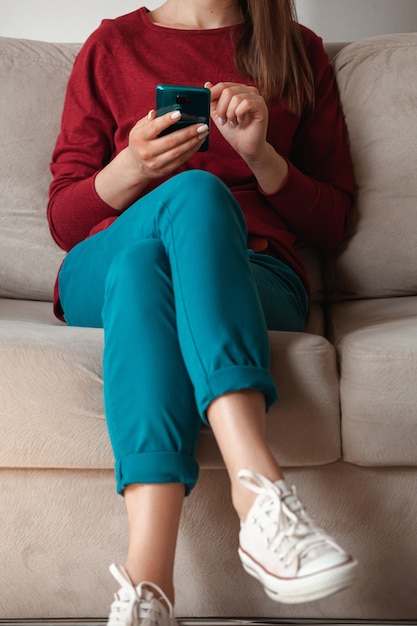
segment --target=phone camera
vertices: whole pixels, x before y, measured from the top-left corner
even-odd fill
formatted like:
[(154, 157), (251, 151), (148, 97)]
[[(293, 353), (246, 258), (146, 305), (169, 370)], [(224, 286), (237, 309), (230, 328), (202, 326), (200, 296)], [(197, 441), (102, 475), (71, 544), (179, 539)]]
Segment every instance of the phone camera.
[(177, 94), (176, 97), (176, 103), (180, 105), (185, 105), (189, 104), (191, 100), (190, 96), (183, 95), (181, 94)]

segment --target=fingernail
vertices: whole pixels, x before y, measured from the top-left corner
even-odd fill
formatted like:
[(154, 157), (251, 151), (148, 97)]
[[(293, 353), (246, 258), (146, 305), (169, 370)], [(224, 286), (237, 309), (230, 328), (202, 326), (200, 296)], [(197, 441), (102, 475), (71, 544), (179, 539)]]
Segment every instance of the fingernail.
[(225, 120), (221, 117), (219, 115), (218, 120), (220, 125), (223, 126), (225, 124)]
[(147, 116), (148, 119), (151, 120), (153, 116), (154, 110), (152, 110), (154, 109), (150, 110)]
[(181, 116), (181, 112), (179, 111), (174, 111), (171, 115), (171, 119), (179, 119)]
[(205, 124), (200, 126), (197, 128), (197, 133), (200, 134), (201, 134), (208, 131), (208, 126), (209, 125)]

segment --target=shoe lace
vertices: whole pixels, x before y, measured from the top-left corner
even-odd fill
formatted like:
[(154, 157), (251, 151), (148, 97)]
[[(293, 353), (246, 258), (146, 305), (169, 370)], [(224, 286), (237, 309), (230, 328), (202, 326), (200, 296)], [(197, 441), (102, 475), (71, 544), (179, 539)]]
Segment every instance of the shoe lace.
[(136, 616), (137, 618), (137, 604), (139, 600), (135, 591), (129, 592), (129, 590), (123, 588), (113, 597), (115, 598), (111, 606), (110, 614), (107, 622), (108, 626), (117, 626), (131, 624), (133, 624)]
[(316, 526), (306, 512), (296, 493), (295, 487), (288, 489), (283, 481), (273, 483), (264, 477), (249, 470), (240, 470), (239, 479), (249, 489), (262, 497), (260, 504), (258, 516), (253, 520), (260, 532), (264, 534), (267, 547), (273, 551), (283, 563), (285, 567), (289, 567), (295, 559), (307, 559), (313, 551), (328, 549), (330, 544), (335, 549), (340, 550), (339, 545), (320, 528)]
[(166, 602), (169, 609), (169, 615), (172, 620), (173, 612), (172, 606), (168, 599), (161, 589), (153, 583), (146, 581), (142, 582), (138, 587), (134, 587), (123, 567), (114, 565), (109, 568), (114, 577), (122, 586), (116, 594), (112, 604), (107, 626), (139, 626), (146, 620), (147, 626), (159, 626), (164, 616), (162, 605), (155, 601), (158, 597)]

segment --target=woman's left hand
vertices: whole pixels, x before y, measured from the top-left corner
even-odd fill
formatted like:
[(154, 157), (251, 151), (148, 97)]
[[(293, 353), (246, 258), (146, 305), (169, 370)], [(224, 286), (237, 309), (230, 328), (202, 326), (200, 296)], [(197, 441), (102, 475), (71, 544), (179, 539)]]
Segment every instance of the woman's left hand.
[(207, 82), (205, 86), (211, 90), (211, 118), (225, 139), (248, 164), (261, 158), (266, 146), (266, 138), (268, 123), (268, 109), (264, 99), (255, 87), (236, 83), (223, 82), (213, 85)]
[(242, 158), (255, 175), (261, 188), (267, 193), (274, 193), (281, 187), (288, 173), (288, 164), (274, 149), (267, 141), (267, 131), (269, 114), (267, 104), (256, 87), (236, 83), (224, 82), (213, 85), (209, 82), (204, 85), (211, 90), (211, 118), (224, 138)]

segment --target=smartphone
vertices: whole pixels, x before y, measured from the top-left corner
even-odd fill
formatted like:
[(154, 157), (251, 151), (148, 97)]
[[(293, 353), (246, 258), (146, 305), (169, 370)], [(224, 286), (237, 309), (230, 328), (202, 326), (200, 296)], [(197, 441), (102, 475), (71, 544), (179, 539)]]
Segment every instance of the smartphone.
[[(180, 111), (182, 116), (180, 120), (161, 133), (161, 136), (193, 124), (205, 124), (209, 125), (210, 119), (210, 90), (203, 87), (195, 87), (161, 84), (156, 86), (156, 112), (157, 116), (176, 110)], [(199, 151), (207, 151), (209, 146), (209, 137), (207, 137), (199, 149)]]

